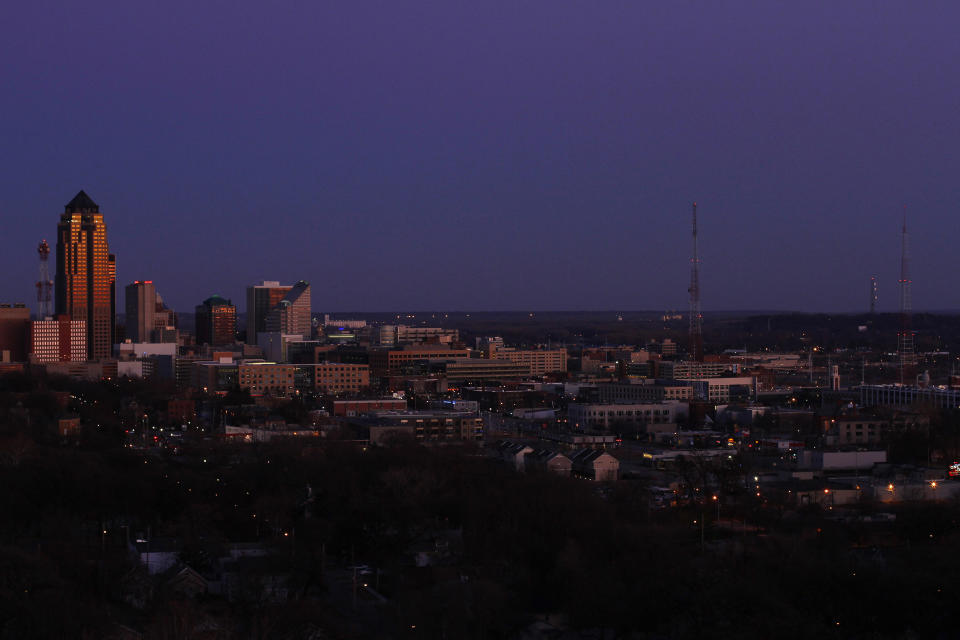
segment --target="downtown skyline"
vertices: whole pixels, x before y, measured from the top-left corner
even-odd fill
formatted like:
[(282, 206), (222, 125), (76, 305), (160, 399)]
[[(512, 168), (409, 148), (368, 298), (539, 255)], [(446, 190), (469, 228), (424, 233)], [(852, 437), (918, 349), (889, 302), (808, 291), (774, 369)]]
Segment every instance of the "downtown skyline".
[[(948, 29), (958, 10), (947, 3), (923, 8), (817, 5), (793, 9), (751, 5), (704, 7), (610, 5), (601, 11), (572, 3), (459, 7), (424, 2), (419, 9), (299, 6), (277, 14), (242, 2), (223, 15), (207, 6), (186, 17), (186, 4), (138, 10), (109, 2), (85, 9), (56, 4), (14, 8), (12, 37), (1, 45), (14, 64), (4, 69), (3, 172), (7, 228), (0, 243), (1, 301), (35, 304), (36, 244), (53, 241), (59, 209), (81, 188), (100, 204), (117, 261), (117, 285), (152, 278), (172, 308), (185, 313), (213, 293), (241, 301), (246, 286), (263, 279), (313, 282), (316, 311), (459, 310), (686, 310), (689, 273), (689, 203), (700, 205), (703, 310), (867, 311), (870, 276), (879, 277), (879, 312), (896, 312), (900, 217), (905, 203), (913, 248), (914, 310), (960, 309), (960, 293), (948, 285), (959, 227), (955, 217), (959, 90), (954, 84), (960, 52)], [(83, 34), (97, 34), (80, 48), (68, 46)], [(256, 48), (230, 48), (231, 42), (259, 42)]]

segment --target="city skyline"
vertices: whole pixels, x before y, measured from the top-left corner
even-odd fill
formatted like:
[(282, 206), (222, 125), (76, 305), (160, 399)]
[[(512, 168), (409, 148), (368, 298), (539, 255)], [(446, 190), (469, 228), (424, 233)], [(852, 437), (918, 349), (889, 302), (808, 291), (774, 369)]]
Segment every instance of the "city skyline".
[[(614, 5), (597, 11), (571, 3), (458, 7), (426, 2), (417, 13), (397, 7), (295, 7), (280, 13), (241, 3), (228, 13), (201, 6), (184, 17), (180, 4), (137, 10), (109, 1), (84, 10), (56, 2), (46, 9), (15, 7), (4, 51), (19, 63), (3, 69), (6, 154), (1, 173), (8, 224), (0, 252), (5, 280), (0, 299), (35, 304), (36, 242), (52, 236), (52, 212), (83, 188), (107, 211), (121, 285), (152, 278), (173, 309), (188, 310), (214, 293), (242, 302), (246, 285), (265, 279), (313, 282), (315, 310), (493, 310), (686, 309), (689, 257), (687, 217), (691, 201), (700, 203), (702, 308), (856, 312), (869, 309), (869, 277), (879, 277), (878, 311), (896, 312), (900, 214), (906, 203), (914, 246), (914, 308), (960, 309), (960, 294), (946, 284), (956, 236), (957, 111), (959, 50), (948, 28), (958, 10), (950, 4), (911, 9), (856, 3), (795, 8)], [(79, 49), (69, 44), (85, 33), (99, 34)], [(237, 50), (236, 41), (257, 42), (256, 50)]]

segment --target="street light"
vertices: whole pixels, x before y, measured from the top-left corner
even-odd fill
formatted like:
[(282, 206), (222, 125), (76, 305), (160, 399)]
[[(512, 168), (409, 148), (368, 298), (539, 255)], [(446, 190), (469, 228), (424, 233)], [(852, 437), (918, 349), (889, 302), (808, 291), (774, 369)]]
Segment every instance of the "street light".
[(720, 501), (718, 497), (718, 495), (713, 495), (711, 500), (715, 501), (717, 509), (717, 514), (716, 519), (719, 520), (720, 518)]

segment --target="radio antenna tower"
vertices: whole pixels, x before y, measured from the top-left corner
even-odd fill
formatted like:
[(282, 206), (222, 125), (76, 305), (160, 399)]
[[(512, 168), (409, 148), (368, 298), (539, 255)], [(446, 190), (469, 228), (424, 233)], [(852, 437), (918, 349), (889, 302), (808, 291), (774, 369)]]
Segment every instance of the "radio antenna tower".
[(909, 267), (910, 260), (909, 249), (909, 238), (906, 223), (906, 215), (904, 210), (902, 233), (902, 243), (901, 272), (899, 281), (901, 326), (898, 336), (898, 349), (900, 376), (901, 384), (913, 384), (917, 362), (914, 346), (914, 334), (911, 327), (912, 304), (911, 293), (912, 282)]
[(876, 276), (871, 276), (870, 281), (870, 313), (871, 315), (876, 313), (876, 305), (878, 301), (878, 280)]
[(689, 291), (690, 299), (689, 334), (689, 354), (692, 360), (698, 362), (703, 362), (702, 315), (700, 301), (699, 264), (697, 233), (697, 205), (695, 201), (692, 206), (692, 243), (691, 276)]
[(52, 315), (51, 300), (51, 294), (53, 283), (49, 276), (48, 261), (50, 251), (50, 247), (45, 239), (39, 243), (37, 250), (39, 257), (39, 280), (36, 282), (39, 318), (42, 319)]

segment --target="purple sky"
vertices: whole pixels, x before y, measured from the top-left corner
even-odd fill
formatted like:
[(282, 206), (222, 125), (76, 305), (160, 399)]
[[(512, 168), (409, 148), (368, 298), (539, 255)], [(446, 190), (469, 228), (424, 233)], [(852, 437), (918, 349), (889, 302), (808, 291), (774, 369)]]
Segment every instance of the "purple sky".
[(186, 311), (215, 291), (242, 304), (244, 285), (260, 279), (311, 280), (316, 311), (416, 309), (686, 309), (690, 201), (700, 202), (703, 309), (866, 310), (870, 275), (880, 276), (880, 308), (895, 310), (901, 210), (908, 205), (916, 309), (960, 308), (960, 289), (955, 285), (960, 203), (960, 7), (954, 2), (718, 2), (420, 1), (406, 2), (118, 1), (36, 1), (5, 4), (0, 42), (0, 182), (4, 191), (0, 259), (0, 301), (34, 301), (37, 241), (53, 238), (61, 207), (82, 187), (102, 208), (118, 264), (118, 289), (135, 279), (152, 279), (173, 308)]

